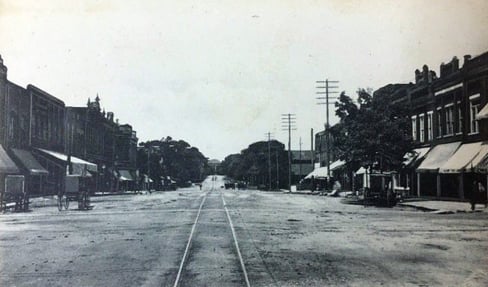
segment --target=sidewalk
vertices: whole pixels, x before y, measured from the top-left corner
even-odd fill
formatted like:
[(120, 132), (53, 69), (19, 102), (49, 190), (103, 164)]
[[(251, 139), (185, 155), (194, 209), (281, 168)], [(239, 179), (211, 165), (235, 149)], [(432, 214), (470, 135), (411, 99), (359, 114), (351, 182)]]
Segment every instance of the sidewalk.
[[(454, 201), (436, 200), (422, 200), (424, 199), (412, 200), (400, 202), (396, 205), (401, 206), (411, 207), (428, 212), (442, 214), (446, 214), (466, 212), (471, 212), (471, 206), (469, 202)], [(484, 204), (476, 204), (475, 212), (488, 212), (488, 208), (485, 209)]]
[[(57, 206), (57, 199), (58, 199), (57, 195), (49, 195), (51, 196), (31, 197), (29, 200), (29, 208), (56, 206)], [(93, 195), (91, 197), (113, 196), (122, 195), (131, 195), (138, 194), (134, 191), (123, 191), (125, 192), (111, 193), (102, 193), (97, 192)]]

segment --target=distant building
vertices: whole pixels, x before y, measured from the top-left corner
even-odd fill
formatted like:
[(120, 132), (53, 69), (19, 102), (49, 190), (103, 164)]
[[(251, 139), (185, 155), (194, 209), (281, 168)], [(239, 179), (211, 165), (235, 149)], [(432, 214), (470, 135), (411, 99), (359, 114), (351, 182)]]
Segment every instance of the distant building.
[(314, 156), (314, 152), (310, 150), (305, 150), (301, 151), (297, 150), (291, 150), (292, 160), (291, 168), (292, 178), (292, 182), (297, 183), (307, 175), (315, 169), (313, 165), (312, 160)]
[(128, 124), (119, 125), (115, 133), (115, 160), (114, 165), (118, 174), (119, 186), (120, 189), (131, 190), (135, 190), (138, 179), (137, 164), (137, 147), (138, 139), (136, 135), (136, 131), (132, 131), (132, 126)]
[[(327, 166), (327, 162), (331, 163), (336, 160), (335, 143), (334, 138), (330, 132), (329, 137), (329, 142), (327, 140), (327, 131), (325, 128), (324, 130), (316, 133), (315, 136), (315, 157), (320, 167), (321, 166)], [(330, 148), (327, 148), (328, 143)]]
[(118, 191), (120, 188), (125, 189), (134, 189), (137, 175), (136, 170), (137, 139), (136, 134), (130, 125), (119, 125), (114, 119), (114, 114), (101, 109), (100, 102), (98, 95), (93, 102), (89, 98), (86, 107), (66, 107), (66, 130), (65, 137), (67, 142), (65, 149), (66, 153), (86, 160), (95, 163), (98, 171), (95, 177), (95, 190), (103, 192)]
[(221, 163), (221, 161), (216, 159), (210, 159), (209, 161), (208, 159), (208, 164), (212, 171), (212, 172), (217, 173), (218, 169), (219, 170)]

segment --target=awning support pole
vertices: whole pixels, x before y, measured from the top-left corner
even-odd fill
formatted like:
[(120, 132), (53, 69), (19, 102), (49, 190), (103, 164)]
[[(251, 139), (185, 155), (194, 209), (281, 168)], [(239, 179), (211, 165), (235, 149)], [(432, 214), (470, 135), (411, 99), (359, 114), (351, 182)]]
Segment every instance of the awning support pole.
[(459, 176), (459, 187), (458, 194), (460, 199), (464, 199), (464, 173), (460, 173)]
[(417, 196), (420, 197), (421, 195), (421, 189), (420, 180), (421, 174), (419, 173), (417, 173)]
[(438, 172), (437, 175), (437, 197), (441, 197), (441, 176)]

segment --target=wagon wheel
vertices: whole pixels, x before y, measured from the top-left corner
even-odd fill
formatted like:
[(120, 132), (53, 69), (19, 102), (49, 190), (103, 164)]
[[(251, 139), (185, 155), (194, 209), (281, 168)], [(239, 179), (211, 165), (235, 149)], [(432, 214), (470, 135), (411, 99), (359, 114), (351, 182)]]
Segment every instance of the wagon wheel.
[(88, 191), (87, 191), (84, 196), (84, 206), (86, 210), (87, 208), (87, 211), (90, 207), (90, 196)]
[(78, 195), (78, 209), (80, 210), (84, 210), (85, 208), (85, 196), (84, 192), (83, 192)]
[(59, 211), (62, 211), (63, 205), (63, 201), (62, 203), (63, 197), (63, 195), (58, 195), (58, 197), (57, 206)]
[(68, 210), (69, 206), (69, 198), (67, 196), (63, 196), (63, 200), (64, 198), (63, 202), (65, 209)]
[(23, 199), (22, 195), (17, 195), (16, 197), (14, 210), (17, 211), (22, 210), (22, 205)]
[(23, 211), (28, 211), (29, 209), (29, 197), (27, 193), (24, 193), (23, 202)]
[(63, 207), (67, 210), (69, 206), (69, 200), (67, 196), (63, 194), (64, 195), (58, 195), (58, 210), (61, 211), (62, 211)]

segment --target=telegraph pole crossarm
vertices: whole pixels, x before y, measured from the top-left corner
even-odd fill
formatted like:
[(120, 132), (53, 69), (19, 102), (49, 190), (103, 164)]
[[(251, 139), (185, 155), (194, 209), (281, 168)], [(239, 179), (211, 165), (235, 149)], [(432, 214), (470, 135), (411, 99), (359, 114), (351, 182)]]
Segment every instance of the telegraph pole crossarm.
[[(327, 161), (326, 159), (327, 167), (327, 189), (329, 185), (330, 175), (330, 130), (329, 117), (329, 104), (330, 106), (329, 99), (337, 99), (337, 97), (330, 97), (329, 94), (336, 94), (340, 92), (331, 90), (332, 89), (336, 89), (340, 87), (337, 85), (328, 85), (331, 84), (338, 84), (340, 81), (330, 80), (327, 79), (323, 81), (321, 80), (315, 83), (319, 85), (315, 87), (320, 90), (316, 92), (316, 94), (325, 95), (325, 97), (317, 97), (318, 100), (325, 100), (325, 102), (318, 102), (317, 104), (326, 106), (326, 121), (325, 125), (326, 139), (326, 145)], [(322, 84), (326, 84), (323, 87)], [(322, 91), (323, 88), (326, 91)]]
[(282, 114), (281, 121), (282, 119), (282, 126), (283, 130), (287, 130), (288, 132), (288, 182), (289, 190), (291, 193), (291, 131), (296, 129), (294, 125), (296, 122), (296, 115), (294, 114), (289, 113), (287, 114)]

